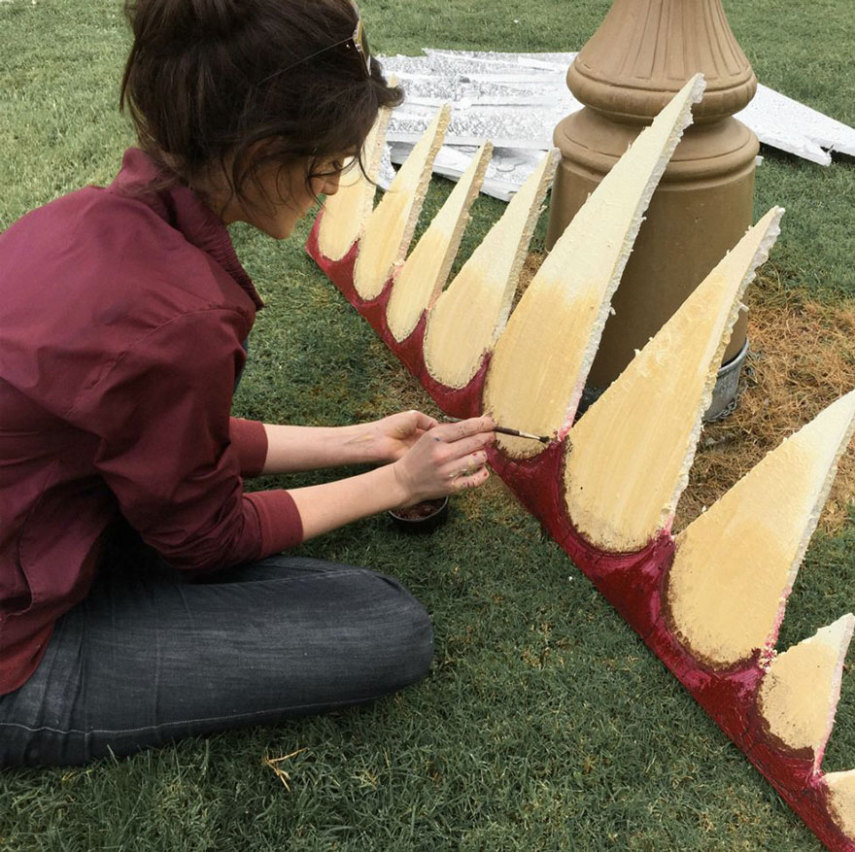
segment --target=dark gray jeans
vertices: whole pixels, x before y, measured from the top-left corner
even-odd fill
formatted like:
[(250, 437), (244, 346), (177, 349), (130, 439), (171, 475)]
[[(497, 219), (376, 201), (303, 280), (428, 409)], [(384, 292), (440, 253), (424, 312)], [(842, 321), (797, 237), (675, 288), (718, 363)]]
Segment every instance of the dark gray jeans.
[(88, 598), (61, 618), (36, 673), (18, 691), (0, 697), (0, 766), (80, 765), (111, 752), (119, 756), (180, 738), (243, 726), (272, 723), (284, 718), (364, 702), (399, 689), (424, 677), (432, 657), (432, 630), (425, 609), (395, 580), (364, 569), (304, 558), (278, 556), (195, 582), (158, 560), (126, 570), (116, 563), (101, 572)]

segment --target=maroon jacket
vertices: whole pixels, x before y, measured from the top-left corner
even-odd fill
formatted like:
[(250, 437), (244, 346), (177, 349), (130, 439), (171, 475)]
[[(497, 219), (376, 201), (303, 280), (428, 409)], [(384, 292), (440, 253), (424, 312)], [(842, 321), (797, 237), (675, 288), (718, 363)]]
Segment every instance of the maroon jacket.
[(185, 569), (208, 569), (258, 559), (300, 542), (301, 521), (291, 496), (282, 490), (243, 494), (242, 476), (260, 472), (268, 448), (262, 424), (230, 418), (233, 386), (246, 357), (242, 345), (262, 304), (249, 276), (239, 264), (225, 226), (187, 187), (146, 190), (158, 173), (146, 155), (133, 148), (126, 153), (122, 170), (110, 188), (85, 188), (29, 213), (0, 236), (0, 695), (20, 687), (37, 667), (56, 619), (85, 596), (93, 580), (105, 528), (120, 514), (168, 561)]

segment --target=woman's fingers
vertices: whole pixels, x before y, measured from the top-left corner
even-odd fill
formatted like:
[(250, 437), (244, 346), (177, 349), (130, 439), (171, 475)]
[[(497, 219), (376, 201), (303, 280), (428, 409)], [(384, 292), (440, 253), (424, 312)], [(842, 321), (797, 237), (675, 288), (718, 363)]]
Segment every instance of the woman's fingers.
[(483, 416), (450, 423), (442, 423), (431, 429), (432, 436), (450, 444), (480, 435), (486, 436), (488, 440), (483, 442), (480, 446), (494, 438), (492, 430), (496, 424), (489, 416)]
[(493, 421), (486, 416), (453, 423), (443, 423), (431, 429), (397, 462), (400, 481), (410, 493), (415, 501), (444, 495), (455, 491), (480, 485), (489, 475), (486, 467), (487, 455), (483, 448), (494, 440)]
[(453, 481), (453, 486), (455, 490), (463, 490), (480, 486), (488, 479), (490, 474), (488, 468), (485, 466), (478, 469), (474, 473), (458, 476)]
[(451, 443), (439, 442), (433, 446), (435, 462), (455, 470), (461, 470), (465, 468), (471, 458), (477, 456), (480, 460), (478, 466), (486, 463), (486, 454), (484, 448), (493, 442), (492, 433), (482, 433), (482, 434), (470, 437)]
[(435, 449), (438, 458), (450, 461), (458, 460), (482, 450), (486, 446), (495, 440), (495, 435), (492, 430), (495, 424), (490, 417), (479, 417), (453, 423), (447, 423), (441, 424), (430, 430), (429, 435), (437, 445)]
[(376, 422), (381, 430), (388, 433), (390, 437), (399, 440), (403, 440), (415, 435), (426, 432), (438, 425), (435, 419), (417, 410), (409, 410), (385, 418)]
[(413, 410), (408, 413), (415, 418), (415, 430), (429, 431), (438, 425), (438, 421), (434, 418), (429, 416), (418, 410)]
[(448, 466), (454, 468), (448, 473), (448, 477), (453, 479), (463, 476), (470, 476), (474, 474), (484, 467), (487, 461), (486, 453), (482, 451), (472, 453), (461, 458), (455, 458)]

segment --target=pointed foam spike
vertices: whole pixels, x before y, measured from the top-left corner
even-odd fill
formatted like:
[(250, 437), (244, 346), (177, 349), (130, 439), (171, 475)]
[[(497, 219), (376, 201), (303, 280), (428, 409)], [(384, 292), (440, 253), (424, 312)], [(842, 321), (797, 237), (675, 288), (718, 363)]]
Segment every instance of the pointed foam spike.
[[(559, 432), (571, 422), (607, 318), (611, 298), (617, 286), (654, 190), (690, 119), (692, 103), (699, 101), (704, 87), (703, 76), (697, 75), (685, 85), (605, 177), (559, 238), (521, 299), (498, 342), (488, 370), (485, 392), (485, 409), (498, 421), (535, 434), (547, 435)], [(541, 443), (499, 435), (497, 444), (512, 457), (533, 456), (546, 448)]]
[(383, 150), (385, 146), (385, 135), (391, 113), (390, 109), (382, 109), (363, 146), (362, 158), (365, 172), (355, 163), (342, 175), (338, 192), (325, 200), (323, 217), (318, 232), (318, 246), (323, 256), (331, 260), (337, 261), (344, 257), (362, 233), (364, 225), (371, 214), (376, 187), (374, 183), (378, 175)]
[(404, 265), (395, 280), (387, 308), (387, 320), (390, 330), (397, 341), (403, 341), (413, 332), (422, 314), (438, 297), (448, 276), (469, 218), (469, 210), (480, 190), (492, 152), (492, 144), (487, 142), (478, 152)]
[(855, 430), (855, 390), (832, 404), (810, 423), (782, 443), (677, 537), (675, 559), (668, 576), (667, 604), (673, 629), (694, 655), (717, 667), (728, 667), (749, 658), (757, 648), (767, 656), (774, 647), (785, 604), (831, 484), (838, 461)]
[(354, 268), (354, 286), (359, 296), (366, 300), (374, 299), (379, 295), (397, 263), (403, 260), (413, 234), (429, 183), (434, 159), (442, 143), (450, 116), (450, 107), (444, 106), (412, 150), (365, 226)]
[(671, 523), (678, 498), (686, 484), (704, 412), (708, 407), (726, 343), (739, 309), (739, 300), (758, 265), (765, 260), (777, 234), (782, 208), (774, 208), (754, 226), (695, 290), (571, 431), (572, 447), (565, 470), (566, 502), (575, 527), (594, 545), (612, 552), (629, 552), (640, 549)]
[(758, 696), (758, 708), (772, 736), (792, 750), (810, 749), (814, 754), (814, 771), (819, 770), (825, 745), (833, 727), (834, 716), (839, 698), (843, 665), (847, 649), (855, 627), (855, 616), (848, 614), (773, 659), (761, 684)]
[(425, 362), (432, 377), (448, 387), (462, 388), (475, 376), (486, 353), (491, 350), (507, 319), (529, 243), (541, 209), (541, 205), (556, 165), (555, 151), (550, 151), (510, 202), (503, 215), (472, 254), (460, 272), (437, 301), (428, 318), (424, 347)]
[(838, 826), (850, 839), (855, 840), (855, 769), (845, 772), (828, 773), (824, 776), (829, 792), (830, 811)]

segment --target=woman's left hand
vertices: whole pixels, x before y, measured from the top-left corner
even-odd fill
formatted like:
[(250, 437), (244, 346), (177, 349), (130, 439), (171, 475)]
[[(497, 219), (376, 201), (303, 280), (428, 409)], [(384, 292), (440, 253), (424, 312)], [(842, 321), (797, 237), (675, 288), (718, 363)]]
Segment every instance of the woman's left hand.
[(418, 440), (425, 432), (438, 425), (435, 419), (419, 411), (411, 410), (394, 414), (373, 422), (362, 424), (359, 428), (363, 433), (357, 440), (365, 441), (365, 448), (369, 453), (373, 462), (382, 464), (393, 462), (402, 457)]
[(333, 467), (350, 464), (368, 464), (383, 465), (397, 461), (412, 447), (425, 432), (437, 425), (437, 420), (418, 411), (413, 410), (394, 414), (376, 421), (339, 427), (314, 427), (265, 424), (268, 447), (263, 473), (277, 474)]

